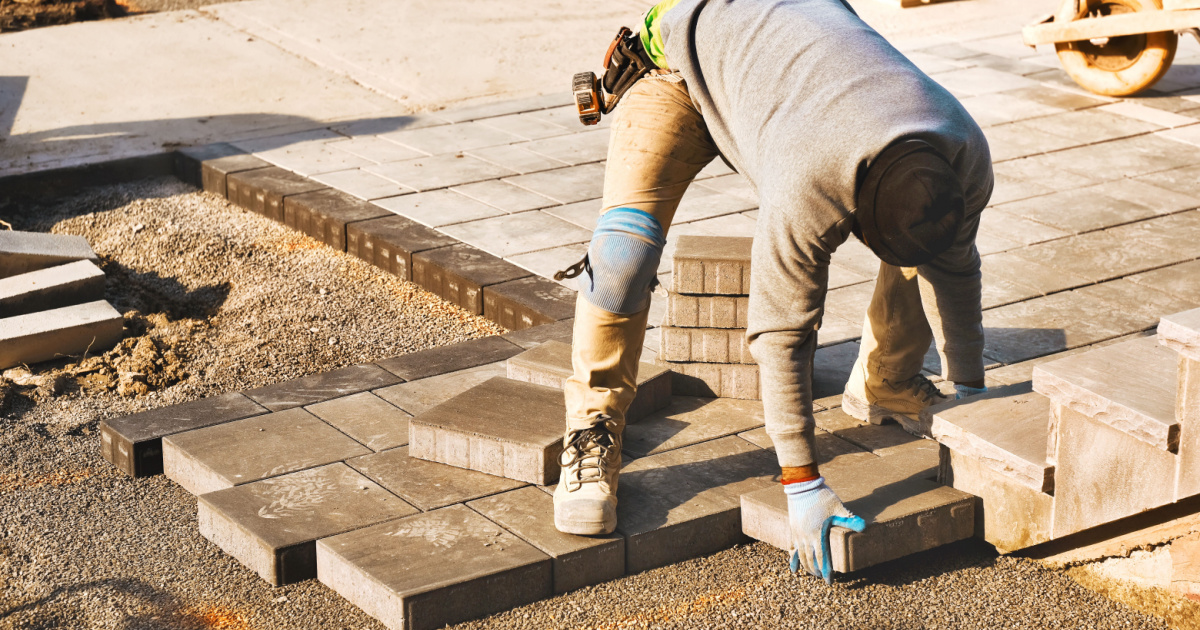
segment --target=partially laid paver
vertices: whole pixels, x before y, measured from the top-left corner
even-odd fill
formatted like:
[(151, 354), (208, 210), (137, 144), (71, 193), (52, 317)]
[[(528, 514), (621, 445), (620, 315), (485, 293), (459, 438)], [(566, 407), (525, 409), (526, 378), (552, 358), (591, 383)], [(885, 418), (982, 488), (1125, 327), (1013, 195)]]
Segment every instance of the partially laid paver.
[(413, 418), (410, 422), (409, 454), (413, 457), (474, 470), (525, 482), (546, 485), (557, 480), (560, 469), (558, 457), (562, 450), (564, 402), (562, 392), (557, 389), (505, 378), (492, 378)]
[(981, 459), (942, 446), (942, 463), (939, 470), (938, 482), (979, 498), (975, 513), (975, 535), (994, 545), (1002, 553), (1009, 553), (1048, 541), (1052, 538), (1054, 496), (1018, 482), (1010, 476), (1000, 472)]
[[(868, 527), (861, 533), (838, 527), (830, 530), (831, 566), (835, 571), (847, 573), (970, 537), (974, 531), (975, 496), (916, 477), (895, 468), (879, 457), (850, 455), (839, 458), (821, 466), (820, 473), (850, 511), (867, 521)], [(782, 486), (775, 486), (742, 495), (742, 522), (747, 535), (787, 551), (791, 550), (787, 502)]]
[[(566, 380), (572, 375), (571, 344), (552, 340), (510, 358), (507, 364), (507, 378), (560, 389), (564, 387)], [(671, 376), (667, 368), (642, 361), (638, 367), (636, 395), (626, 412), (625, 420), (629, 423), (635, 423), (670, 404), (672, 400)]]
[(623, 537), (616, 534), (593, 537), (576, 536), (559, 532), (554, 525), (553, 497), (537, 488), (527, 487), (469, 502), (468, 506), (553, 558), (553, 576), (554, 592), (558, 594), (619, 578), (625, 574), (625, 542)]
[(456, 372), (504, 360), (521, 353), (522, 348), (501, 336), (489, 336), (411, 353), (375, 362), (379, 366), (406, 381), (414, 381), (452, 372)]
[(388, 216), (386, 217), (353, 222), (346, 225), (346, 252), (359, 258), (404, 280), (412, 280), (412, 254), (456, 244), (457, 240), (402, 216)]
[(485, 287), (531, 276), (531, 273), (493, 255), (465, 244), (459, 244), (413, 254), (413, 282), (474, 314), (483, 314), (483, 292)]
[(424, 512), (516, 489), (526, 485), (525, 483), (476, 471), (411, 457), (408, 446), (350, 459), (345, 463)]
[(625, 428), (623, 450), (631, 456), (642, 457), (680, 448), (726, 436), (740, 433), (763, 426), (764, 418), (761, 401), (699, 398), (676, 396), (666, 408), (651, 414), (636, 424), (629, 425)]
[(748, 237), (717, 237), (682, 235), (677, 238), (673, 267), (673, 290), (678, 293), (700, 295), (748, 295), (750, 287), (750, 251), (752, 239)]
[(279, 586), (317, 577), (316, 540), (417, 513), (416, 509), (343, 463), (339, 462), (311, 469), (288, 474), (202, 495), (198, 499), (198, 525), (201, 534), (272, 585)]
[(327, 189), (286, 197), (284, 204), (285, 224), (324, 243), (337, 251), (347, 251), (347, 226), (355, 222), (381, 218), (392, 215), (389, 211), (340, 191), (331, 189)]
[(101, 421), (101, 455), (126, 474), (136, 477), (156, 475), (163, 472), (162, 437), (257, 415), (266, 414), (268, 410), (242, 394), (235, 392)]
[(503, 361), (471, 368), (437, 375), (379, 389), (373, 390), (374, 394), (401, 409), (415, 416), (491, 378), (505, 375), (506, 371)]
[(575, 308), (576, 292), (558, 283), (536, 275), (483, 287), (483, 316), (510, 330), (521, 330), (573, 317)]
[(281, 223), (285, 222), (284, 205), (284, 197), (326, 189), (325, 185), (279, 167), (270, 167), (228, 174), (226, 181), (228, 200), (246, 209)]
[(661, 333), (661, 342), (659, 358), (666, 361), (675, 362), (726, 363), (733, 364), (752, 364), (756, 363), (751, 354), (744, 329), (706, 328), (683, 328), (671, 326), (663, 326)]
[(369, 449), (302, 409), (287, 410), (243, 419), (167, 436), (162, 439), (164, 473), (172, 480), (194, 495), (200, 495), (334, 462), (369, 453)]
[(99, 259), (85, 238), (81, 236), (7, 230), (0, 230), (0, 278), (4, 278), (85, 259), (98, 264)]
[(73, 262), (15, 275), (0, 279), (0, 319), (100, 300), (104, 297), (105, 275), (91, 260), (80, 260)]
[(278, 411), (311, 404), (360, 392), (380, 388), (399, 383), (402, 379), (382, 368), (372, 364), (351, 366), (323, 373), (307, 376), (246, 391), (245, 395), (272, 411)]
[(626, 572), (636, 573), (725, 549), (745, 540), (741, 530), (740, 495), (775, 484), (779, 469), (775, 455), (735, 436), (730, 436), (634, 460), (623, 468), (618, 491), (618, 530), (626, 538)]
[(125, 318), (106, 301), (101, 300), (0, 319), (0, 370), (24, 364), (32, 364), (57, 358), (87, 353), (100, 354), (110, 349), (123, 337)]
[(319, 541), (317, 545), (317, 573), (320, 581), (392, 630), (430, 630), (540, 600), (553, 594), (551, 558), (466, 506), (455, 506), (384, 523)]
[(304, 407), (306, 410), (355, 440), (374, 451), (378, 452), (407, 444), (409, 436), (409, 420), (412, 416), (369, 392), (355, 394)]

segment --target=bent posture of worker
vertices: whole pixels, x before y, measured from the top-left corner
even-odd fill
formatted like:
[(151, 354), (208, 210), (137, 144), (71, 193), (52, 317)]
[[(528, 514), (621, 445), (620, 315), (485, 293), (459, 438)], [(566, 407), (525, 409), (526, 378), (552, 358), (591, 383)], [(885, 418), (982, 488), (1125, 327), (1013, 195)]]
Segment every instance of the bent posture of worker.
[(751, 351), (759, 367), (767, 431), (775, 447), (788, 500), (793, 545), (792, 564), (829, 580), (828, 531), (831, 524), (862, 530), (865, 524), (846, 509), (818, 472), (812, 411), (812, 371), (832, 252), (853, 234), (883, 260), (864, 327), (860, 354), (843, 397), (843, 409), (861, 420), (913, 414), (945, 398), (920, 372), (929, 343), (936, 338), (945, 377), (963, 394), (983, 390), (980, 260), (974, 243), (980, 215), (989, 198), (993, 182), (989, 152), (983, 133), (955, 98), (914, 66), (840, 0), (666, 0), (647, 12), (636, 36), (654, 69), (625, 92), (612, 123), (603, 205), (579, 283), (572, 356), (573, 375), (566, 384), (566, 432), (561, 477), (554, 496), (556, 528), (588, 536), (614, 531), (624, 414), (633, 397), (652, 289), (669, 227), (683, 193), (698, 172), (719, 155), (754, 185), (761, 203), (753, 245), (748, 334)]

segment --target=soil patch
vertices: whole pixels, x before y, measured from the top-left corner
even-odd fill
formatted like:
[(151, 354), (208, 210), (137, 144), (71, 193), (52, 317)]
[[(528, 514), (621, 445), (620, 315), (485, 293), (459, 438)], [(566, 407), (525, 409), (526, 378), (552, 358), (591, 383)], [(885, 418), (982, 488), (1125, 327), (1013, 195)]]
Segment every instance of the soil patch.
[(132, 15), (174, 10), (193, 9), (212, 4), (227, 2), (236, 0), (0, 0), (0, 33), (26, 30), (32, 28), (122, 17)]

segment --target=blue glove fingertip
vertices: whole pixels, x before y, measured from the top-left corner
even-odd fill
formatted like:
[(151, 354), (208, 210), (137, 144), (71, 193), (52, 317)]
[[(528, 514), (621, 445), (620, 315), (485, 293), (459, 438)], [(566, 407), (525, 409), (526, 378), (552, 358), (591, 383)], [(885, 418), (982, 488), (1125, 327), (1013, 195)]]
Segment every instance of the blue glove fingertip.
[(799, 557), (797, 552), (793, 551), (790, 561), (789, 565), (791, 573), (797, 573), (799, 566)]
[(849, 529), (860, 533), (864, 531), (866, 527), (866, 523), (864, 519), (858, 516), (848, 517), (834, 516), (832, 519), (832, 525)]

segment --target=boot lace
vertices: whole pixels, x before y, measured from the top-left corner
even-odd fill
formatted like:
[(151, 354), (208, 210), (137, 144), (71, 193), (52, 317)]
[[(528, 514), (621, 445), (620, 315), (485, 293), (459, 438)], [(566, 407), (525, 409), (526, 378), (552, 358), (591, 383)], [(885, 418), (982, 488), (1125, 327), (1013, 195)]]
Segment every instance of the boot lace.
[(610, 454), (619, 451), (619, 445), (612, 434), (603, 425), (575, 432), (568, 435), (567, 446), (560, 456), (560, 465), (567, 470), (567, 489), (572, 492), (577, 491), (583, 484), (606, 481)]
[(921, 374), (917, 374), (908, 380), (898, 384), (904, 388), (916, 391), (925, 401), (935, 401), (943, 396), (935, 384)]

